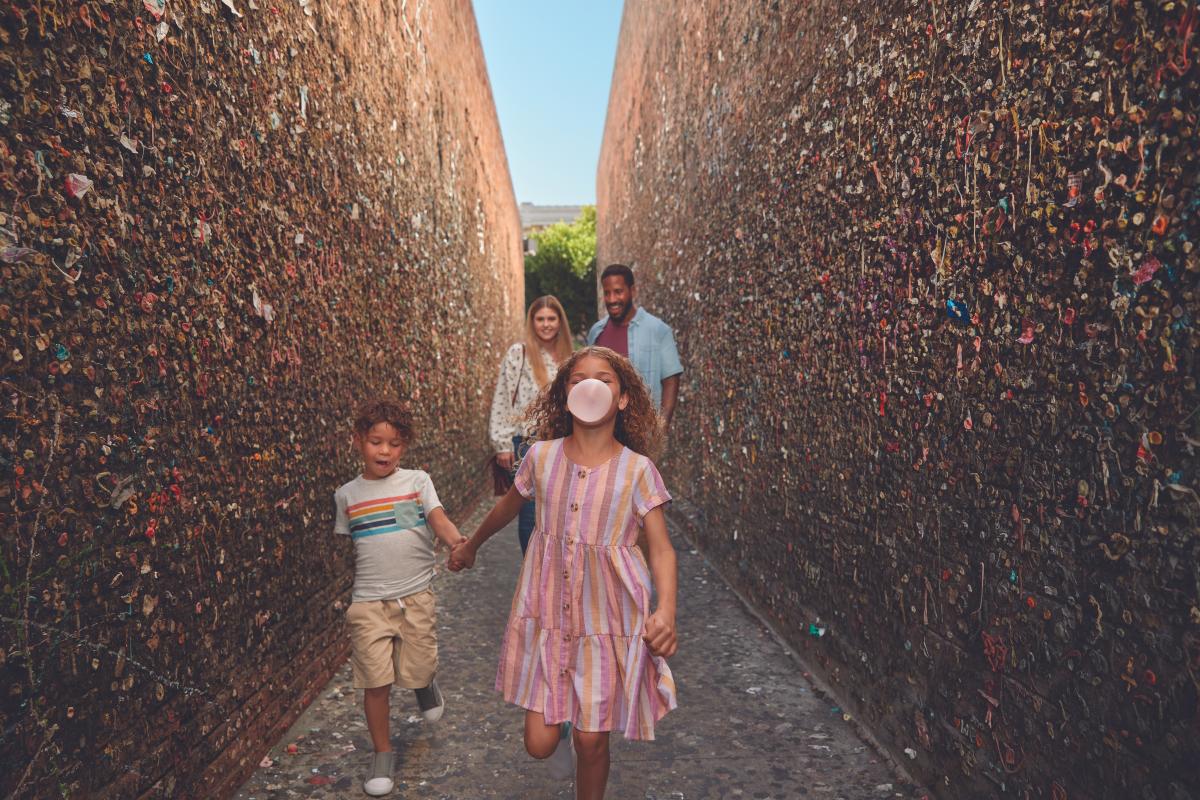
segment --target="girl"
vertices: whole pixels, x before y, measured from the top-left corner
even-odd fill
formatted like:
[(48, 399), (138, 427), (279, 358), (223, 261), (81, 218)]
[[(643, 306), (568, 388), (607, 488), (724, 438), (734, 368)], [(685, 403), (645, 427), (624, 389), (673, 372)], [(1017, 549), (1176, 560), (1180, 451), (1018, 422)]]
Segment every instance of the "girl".
[[(670, 500), (658, 471), (647, 456), (656, 444), (660, 425), (647, 389), (627, 359), (607, 348), (589, 347), (576, 352), (563, 366), (531, 411), (540, 437), (522, 460), (512, 489), (493, 507), (472, 538), (453, 549), (450, 569), (470, 568), (482, 543), (514, 518), (525, 499), (535, 499), (537, 522), (520, 575), (504, 637), (496, 687), (507, 700), (525, 708), (524, 742), (529, 755), (545, 760), (560, 748), (560, 723), (570, 723), (577, 761), (576, 786), (579, 800), (599, 800), (604, 794), (609, 770), (609, 731), (619, 730), (629, 739), (654, 739), (654, 724), (676, 705), (674, 681), (665, 659), (676, 653), (676, 556), (668, 537), (662, 506)], [(593, 389), (601, 406), (589, 410), (577, 400)], [(651, 613), (651, 575), (658, 606)], [(638, 543), (642, 534), (650, 568)]]
[[(528, 431), (521, 421), (527, 407), (555, 376), (560, 365), (571, 355), (572, 349), (570, 328), (562, 305), (553, 295), (536, 298), (528, 309), (524, 339), (510, 346), (501, 364), (490, 413), (489, 431), (497, 465), (511, 474), (517, 460), (528, 446)], [(524, 556), (534, 524), (534, 503), (522, 505), (518, 525), (519, 543)]]

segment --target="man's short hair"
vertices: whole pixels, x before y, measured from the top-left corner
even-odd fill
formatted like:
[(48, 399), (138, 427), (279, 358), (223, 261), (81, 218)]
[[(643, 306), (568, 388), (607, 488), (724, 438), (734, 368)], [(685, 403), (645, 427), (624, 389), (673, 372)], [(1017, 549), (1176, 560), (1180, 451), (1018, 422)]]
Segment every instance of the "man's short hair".
[(605, 279), (612, 276), (619, 276), (623, 278), (629, 288), (634, 287), (634, 275), (632, 270), (629, 266), (618, 263), (614, 263), (605, 267), (601, 275), (601, 283)]
[(363, 437), (377, 424), (385, 422), (393, 426), (407, 443), (411, 443), (414, 437), (412, 413), (407, 404), (393, 398), (376, 398), (365, 402), (357, 409), (354, 422), (354, 432)]

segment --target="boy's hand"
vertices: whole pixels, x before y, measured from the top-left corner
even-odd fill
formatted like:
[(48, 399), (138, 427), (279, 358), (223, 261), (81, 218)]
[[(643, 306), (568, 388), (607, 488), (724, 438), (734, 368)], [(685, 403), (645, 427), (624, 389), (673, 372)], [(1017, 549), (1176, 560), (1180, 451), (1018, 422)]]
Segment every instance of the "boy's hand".
[(643, 639), (653, 655), (668, 658), (674, 655), (677, 650), (677, 641), (674, 617), (666, 614), (660, 610), (655, 612), (648, 617), (644, 626)]
[(447, 567), (450, 571), (455, 572), (460, 571), (463, 567), (462, 563), (458, 560), (458, 552), (462, 546), (462, 541), (461, 541), (451, 547), (447, 561)]
[(465, 536), (452, 549), (448, 561), (448, 569), (455, 572), (473, 567), (475, 559), (475, 552), (469, 540)]

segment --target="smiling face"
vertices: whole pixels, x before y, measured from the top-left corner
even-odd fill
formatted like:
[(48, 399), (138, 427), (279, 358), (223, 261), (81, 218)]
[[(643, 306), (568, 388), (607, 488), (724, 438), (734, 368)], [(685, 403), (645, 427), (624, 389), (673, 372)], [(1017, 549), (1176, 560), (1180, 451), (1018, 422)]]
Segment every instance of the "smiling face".
[(566, 387), (567, 394), (582, 381), (591, 378), (599, 381), (607, 386), (612, 396), (612, 402), (606, 414), (595, 422), (586, 423), (576, 418), (574, 423), (585, 427), (599, 427), (612, 423), (618, 412), (625, 409), (628, 404), (628, 397), (623, 391), (618, 375), (606, 359), (589, 355), (578, 360), (571, 372)]
[(533, 325), (535, 334), (542, 343), (552, 344), (558, 336), (560, 325), (560, 317), (553, 308), (544, 307), (535, 312), (533, 319)]
[(636, 294), (635, 288), (628, 285), (622, 275), (610, 275), (602, 280), (603, 297), (606, 309), (611, 319), (619, 324), (624, 324), (631, 315)]
[(388, 422), (379, 422), (374, 425), (364, 434), (354, 433), (354, 444), (363, 459), (363, 477), (369, 480), (379, 480), (387, 477), (394, 472), (407, 447), (407, 442), (398, 429)]

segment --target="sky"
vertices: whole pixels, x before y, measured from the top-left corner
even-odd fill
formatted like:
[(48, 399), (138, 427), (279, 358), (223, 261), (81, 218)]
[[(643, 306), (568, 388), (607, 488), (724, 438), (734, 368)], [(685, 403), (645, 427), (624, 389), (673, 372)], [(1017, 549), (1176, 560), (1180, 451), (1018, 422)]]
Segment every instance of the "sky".
[(472, 0), (498, 114), (517, 201), (546, 205), (579, 205), (595, 203), (595, 175), (602, 137), (622, 8), (622, 0)]

